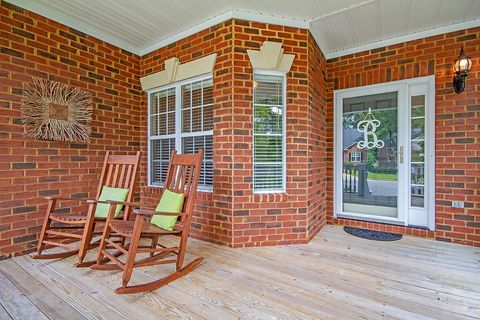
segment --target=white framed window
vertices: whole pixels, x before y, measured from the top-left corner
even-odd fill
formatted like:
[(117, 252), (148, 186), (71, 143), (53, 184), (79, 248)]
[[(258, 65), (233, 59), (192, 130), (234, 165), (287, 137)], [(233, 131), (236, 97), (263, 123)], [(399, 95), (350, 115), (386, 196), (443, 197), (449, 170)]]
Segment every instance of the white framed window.
[(285, 143), (286, 123), (285, 115), (286, 113), (286, 77), (285, 73), (266, 71), (264, 72), (256, 70), (254, 74), (253, 107), (253, 165), (254, 169), (253, 180), (253, 188), (255, 193), (278, 192), (285, 192), (286, 178), (286, 147)]
[(149, 186), (162, 186), (165, 180), (171, 152), (175, 149), (181, 153), (193, 153), (202, 148), (205, 152), (198, 189), (209, 191), (213, 190), (213, 84), (211, 75), (206, 75), (198, 77), (153, 90), (148, 91), (148, 108), (149, 112), (148, 121), (149, 133), (148, 140), (148, 172)]
[(351, 152), (350, 155), (350, 161), (353, 162), (361, 162), (362, 160), (362, 153), (357, 151), (355, 152)]

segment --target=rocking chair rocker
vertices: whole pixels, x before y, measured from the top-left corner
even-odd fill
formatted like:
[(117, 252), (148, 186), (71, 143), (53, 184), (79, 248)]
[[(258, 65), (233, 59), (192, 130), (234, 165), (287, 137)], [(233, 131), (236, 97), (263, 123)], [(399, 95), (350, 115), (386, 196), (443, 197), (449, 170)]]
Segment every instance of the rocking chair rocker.
[[(140, 209), (134, 209), (132, 213), (136, 215), (135, 221), (122, 221), (113, 219), (113, 205), (123, 204), (131, 206), (139, 204), (117, 201), (109, 201), (112, 205), (104, 229), (96, 264), (90, 267), (95, 270), (123, 270), (122, 286), (114, 291), (119, 294), (130, 294), (155, 290), (185, 275), (193, 270), (202, 262), (204, 258), (198, 258), (184, 266), (184, 259), (196, 195), (203, 158), (203, 149), (195, 154), (177, 154), (173, 151), (171, 157), (161, 199), (156, 211)], [(128, 286), (134, 268), (146, 266), (151, 266), (170, 263), (176, 263), (176, 268), (175, 272), (159, 280), (139, 285)], [(168, 247), (158, 243), (158, 238), (167, 235), (173, 235), (180, 238), (178, 246)], [(116, 243), (111, 239), (112, 232), (130, 240), (124, 245)], [(159, 227), (157, 218), (168, 220), (171, 227)], [(181, 202), (174, 205), (178, 209), (169, 209), (177, 196), (181, 196)], [(150, 254), (145, 258), (135, 261), (136, 256), (140, 253)], [(139, 243), (142, 238), (152, 241), (146, 245)], [(125, 263), (119, 259), (120, 255), (125, 255)], [(113, 248), (118, 251), (111, 253), (106, 249)], [(167, 205), (168, 209), (161, 209), (162, 203)], [(143, 221), (148, 217), (153, 217), (152, 221)], [(165, 259), (172, 255), (177, 257)], [(176, 223), (174, 217), (178, 217)], [(106, 263), (108, 260), (113, 263)]]
[[(79, 263), (75, 266), (80, 267), (90, 266), (96, 262), (83, 262), (83, 261), (88, 250), (99, 245), (99, 242), (91, 243), (94, 234), (101, 234), (94, 232), (96, 224), (106, 222), (106, 217), (99, 217), (95, 215), (98, 204), (108, 205), (108, 203), (99, 199), (105, 186), (109, 188), (123, 188), (123, 195), (127, 192), (125, 199), (128, 203), (132, 200), (134, 184), (140, 158), (140, 151), (133, 155), (111, 155), (107, 151), (104, 161), (101, 175), (96, 194), (95, 200), (80, 198), (72, 198), (52, 196), (45, 198), (49, 201), (37, 248), (37, 254), (32, 258), (37, 259), (51, 259), (62, 258), (78, 254)], [(86, 215), (55, 212), (55, 208), (57, 201), (67, 201), (88, 204), (88, 210)], [(43, 250), (52, 247), (62, 247), (71, 249), (72, 250), (62, 252), (46, 254), (42, 254)], [(126, 204), (123, 214), (123, 219), (128, 221), (131, 207)], [(113, 211), (118, 213), (121, 209), (114, 206)], [(73, 243), (80, 241), (80, 245)]]

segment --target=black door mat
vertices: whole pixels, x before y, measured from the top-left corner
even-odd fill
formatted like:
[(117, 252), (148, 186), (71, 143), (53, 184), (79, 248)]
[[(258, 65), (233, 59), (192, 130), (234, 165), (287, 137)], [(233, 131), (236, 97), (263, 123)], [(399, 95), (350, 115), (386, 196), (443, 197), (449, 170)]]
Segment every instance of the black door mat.
[(380, 241), (396, 241), (401, 239), (402, 235), (401, 234), (391, 233), (379, 231), (370, 230), (358, 228), (345, 226), (344, 231), (354, 236), (365, 239)]

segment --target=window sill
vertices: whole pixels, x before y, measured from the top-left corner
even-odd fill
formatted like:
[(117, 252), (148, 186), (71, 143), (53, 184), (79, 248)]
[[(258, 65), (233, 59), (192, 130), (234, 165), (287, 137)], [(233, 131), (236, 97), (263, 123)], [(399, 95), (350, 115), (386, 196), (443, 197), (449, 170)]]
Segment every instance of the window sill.
[(253, 193), (254, 195), (257, 194), (261, 195), (266, 194), (287, 194), (286, 191), (287, 190), (271, 190), (257, 191), (253, 190)]
[(287, 201), (288, 197), (288, 194), (284, 191), (279, 192), (275, 192), (269, 191), (271, 192), (264, 192), (258, 193), (260, 192), (255, 192), (253, 193), (254, 201), (265, 202), (275, 202), (277, 203)]
[[(198, 187), (197, 192), (208, 193), (213, 193), (213, 187), (212, 189), (206, 188), (199, 188)], [(164, 187), (165, 186), (161, 185), (148, 185), (146, 186), (147, 188), (160, 189)]]

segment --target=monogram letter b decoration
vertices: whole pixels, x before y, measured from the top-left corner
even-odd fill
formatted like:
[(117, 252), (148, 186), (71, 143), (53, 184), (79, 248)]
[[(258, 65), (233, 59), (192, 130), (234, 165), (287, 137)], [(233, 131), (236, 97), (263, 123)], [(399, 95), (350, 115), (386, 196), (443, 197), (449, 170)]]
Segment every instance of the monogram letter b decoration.
[(360, 149), (371, 149), (376, 148), (380, 149), (384, 147), (384, 141), (377, 138), (376, 129), (380, 126), (381, 122), (374, 117), (371, 111), (370, 107), (369, 110), (365, 118), (357, 124), (357, 130), (363, 133), (364, 139), (363, 141), (358, 141), (356, 146)]

